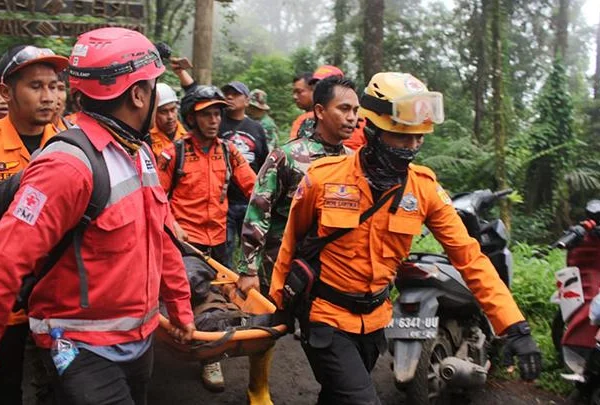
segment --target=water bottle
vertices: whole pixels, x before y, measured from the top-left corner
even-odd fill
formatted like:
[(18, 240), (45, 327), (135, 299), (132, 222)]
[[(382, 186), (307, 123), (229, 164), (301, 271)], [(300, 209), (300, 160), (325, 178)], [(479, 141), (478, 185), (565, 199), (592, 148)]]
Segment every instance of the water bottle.
[(64, 337), (64, 329), (60, 328), (51, 328), (50, 335), (53, 341), (51, 349), (51, 356), (59, 376), (63, 374), (67, 368), (79, 353), (78, 349), (73, 341)]

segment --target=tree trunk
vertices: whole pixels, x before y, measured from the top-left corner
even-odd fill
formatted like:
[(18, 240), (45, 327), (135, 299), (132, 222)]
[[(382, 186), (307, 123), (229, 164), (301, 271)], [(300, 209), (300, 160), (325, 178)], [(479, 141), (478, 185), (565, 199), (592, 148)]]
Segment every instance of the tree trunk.
[(364, 82), (368, 83), (372, 76), (382, 70), (383, 54), (383, 28), (384, 6), (384, 0), (363, 0), (364, 10), (363, 28), (364, 38), (363, 60)]
[[(505, 109), (504, 107), (503, 92), (503, 26), (502, 22), (503, 16), (500, 0), (492, 0), (491, 30), (492, 40), (492, 78), (493, 100), (493, 126), (495, 146), (495, 177), (498, 189), (504, 189), (508, 188), (508, 184), (506, 170), (506, 152), (505, 148), (506, 142)], [(500, 201), (500, 214), (502, 219), (510, 230), (510, 214), (508, 202), (504, 199)]]
[(568, 36), (569, 14), (569, 0), (558, 0), (558, 12), (556, 16), (556, 21), (555, 25), (556, 29), (556, 39), (554, 53), (555, 58), (559, 57), (561, 60), (565, 61), (568, 44)]
[(335, 29), (333, 41), (333, 58), (332, 63), (336, 66), (341, 67), (343, 63), (345, 52), (344, 36), (346, 31), (345, 24), (346, 17), (349, 11), (348, 6), (348, 0), (336, 0), (334, 7)]
[(165, 0), (156, 0), (155, 3), (156, 12), (155, 10), (154, 33), (154, 39), (159, 42), (162, 38), (163, 34), (164, 21), (166, 12), (166, 7)]
[(477, 19), (479, 23), (476, 27), (476, 45), (477, 59), (474, 90), (474, 109), (475, 114), (473, 126), (473, 135), (475, 143), (481, 143), (482, 139), (482, 126), (484, 111), (484, 103), (487, 86), (487, 49), (486, 51), (487, 41), (488, 5), (488, 0), (481, 0), (480, 5), (481, 9)]
[(596, 41), (596, 63), (594, 79), (594, 100), (600, 100), (600, 18), (598, 22)]
[(196, 6), (193, 45), (193, 76), (199, 84), (211, 84), (212, 76), (212, 38), (213, 26), (214, 0), (196, 0)]

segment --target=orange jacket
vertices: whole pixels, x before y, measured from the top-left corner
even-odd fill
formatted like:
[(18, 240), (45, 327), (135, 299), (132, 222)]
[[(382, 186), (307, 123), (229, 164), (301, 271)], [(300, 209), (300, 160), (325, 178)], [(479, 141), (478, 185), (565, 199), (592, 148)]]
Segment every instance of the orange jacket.
[[(218, 138), (206, 153), (201, 148), (193, 135), (188, 134), (184, 137), (186, 144), (184, 165), (183, 170), (185, 174), (180, 178), (171, 198), (171, 210), (176, 221), (187, 233), (191, 242), (211, 246), (215, 246), (225, 242), (228, 205), (228, 200), (225, 195), (224, 202), (220, 201), (224, 186), (227, 168), (223, 153), (222, 140)], [(256, 175), (241, 153), (234, 147), (232, 143), (228, 143), (231, 171), (231, 181), (235, 182), (247, 198), (250, 197), (256, 179)], [(159, 177), (162, 185), (166, 192), (170, 191), (175, 165), (175, 147), (172, 143), (158, 157)]]
[(150, 130), (151, 144), (152, 149), (155, 156), (157, 158), (164, 149), (175, 141), (183, 137), (187, 132), (181, 123), (178, 120), (176, 131), (173, 140), (172, 140), (162, 131), (156, 126), (155, 126)]
[(353, 150), (357, 150), (366, 143), (366, 138), (364, 134), (364, 129), (366, 122), (364, 119), (359, 119), (356, 127), (351, 137), (343, 142), (345, 146), (346, 146)]
[(308, 111), (303, 113), (296, 118), (292, 124), (291, 130), (290, 131), (289, 140), (292, 140), (298, 138), (298, 133), (303, 122), (307, 119), (314, 119), (314, 112), (312, 111)]
[[(351, 156), (323, 158), (312, 165), (298, 188), (292, 204), (286, 229), (272, 277), (270, 293), (278, 306), (282, 307), (282, 288), (290, 266), (296, 244), (306, 234), (313, 223), (318, 221), (318, 236), (328, 235), (337, 228), (356, 228), (355, 230), (328, 244), (320, 254), (322, 280), (338, 290), (351, 293), (377, 292), (394, 281), (398, 265), (408, 255), (413, 236), (420, 234), (424, 222), (445, 249), (455, 267), (459, 270), (489, 318), (496, 331), (500, 333), (514, 323), (524, 319), (509, 291), (497, 274), (489, 259), (481, 253), (478, 243), (470, 237), (445, 192), (437, 182), (434, 173), (426, 167), (411, 165), (404, 194), (416, 202), (413, 208), (403, 209), (401, 205), (395, 215), (388, 212), (392, 198), (370, 218), (358, 227), (360, 214), (373, 205), (372, 195), (367, 181), (361, 170), (358, 153)], [(392, 305), (389, 300), (369, 314), (363, 315), (354, 314), (317, 297), (311, 308), (310, 321), (325, 323), (350, 333), (369, 333), (385, 327), (391, 319)]]
[[(0, 181), (6, 179), (24, 169), (29, 163), (31, 157), (27, 149), (23, 143), (16, 129), (7, 115), (6, 117), (0, 119)], [(8, 325), (13, 325), (27, 322), (27, 317), (22, 310), (16, 313), (12, 313), (9, 318)], [(51, 124), (47, 124), (44, 129), (41, 145), (42, 146), (53, 136), (59, 131)]]

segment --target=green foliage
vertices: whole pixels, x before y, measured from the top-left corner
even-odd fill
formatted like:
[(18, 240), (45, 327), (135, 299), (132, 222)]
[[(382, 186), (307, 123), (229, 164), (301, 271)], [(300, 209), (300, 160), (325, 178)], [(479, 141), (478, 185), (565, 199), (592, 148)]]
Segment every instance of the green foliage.
[(292, 92), (292, 80), (294, 76), (294, 71), (293, 66), (289, 59), (281, 56), (271, 55), (273, 56), (259, 56), (255, 57), (248, 69), (235, 78), (247, 84), (250, 89), (260, 88), (267, 93), (268, 103), (271, 108), (271, 114), (280, 129), (284, 131), (290, 126), (293, 119), (297, 116), (298, 112), (291, 96)]
[(552, 71), (547, 79), (537, 103), (538, 117), (531, 131), (530, 149), (533, 155), (541, 154), (528, 166), (525, 193), (528, 211), (531, 212), (543, 206), (549, 205), (553, 208), (557, 208), (562, 196), (558, 194), (566, 170), (571, 162), (574, 136), (572, 128), (573, 122), (573, 110), (571, 98), (567, 89), (567, 76), (561, 61), (557, 59), (554, 63)]

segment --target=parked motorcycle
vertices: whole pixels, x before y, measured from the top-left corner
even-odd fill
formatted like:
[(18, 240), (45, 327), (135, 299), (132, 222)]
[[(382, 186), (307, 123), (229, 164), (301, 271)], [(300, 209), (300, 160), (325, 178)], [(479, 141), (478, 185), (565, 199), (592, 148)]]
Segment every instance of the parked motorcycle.
[(595, 350), (600, 350), (600, 334), (598, 326), (591, 324), (589, 317), (591, 300), (598, 294), (600, 286), (600, 224), (600, 200), (591, 200), (586, 206), (586, 219), (579, 224), (568, 229), (559, 240), (549, 247), (567, 249), (567, 267), (559, 270), (555, 273), (557, 290), (551, 298), (551, 302), (558, 304), (559, 308), (552, 323), (552, 337), (554, 345), (567, 368), (571, 370), (573, 374), (561, 374), (567, 381), (573, 381), (584, 398), (591, 404), (600, 405), (600, 371), (597, 366), (591, 366), (590, 357)]
[[(448, 405), (453, 392), (485, 384), (489, 367), (488, 350), (494, 335), (493, 329), (458, 271), (451, 264), (447, 256), (428, 253), (411, 253), (407, 261), (403, 262), (398, 271), (396, 282), (399, 295), (394, 304), (393, 319), (385, 330), (389, 348), (393, 358), (392, 366), (397, 388), (407, 394), (407, 403), (415, 405)], [(502, 219), (486, 221), (483, 216), (498, 200), (509, 195), (513, 190), (504, 190), (495, 193), (489, 190), (478, 190), (473, 192), (456, 195), (453, 199), (453, 204), (471, 236), (479, 242), (483, 253), (488, 256), (504, 282), (509, 286), (512, 280), (512, 256), (508, 248), (508, 233)]]

